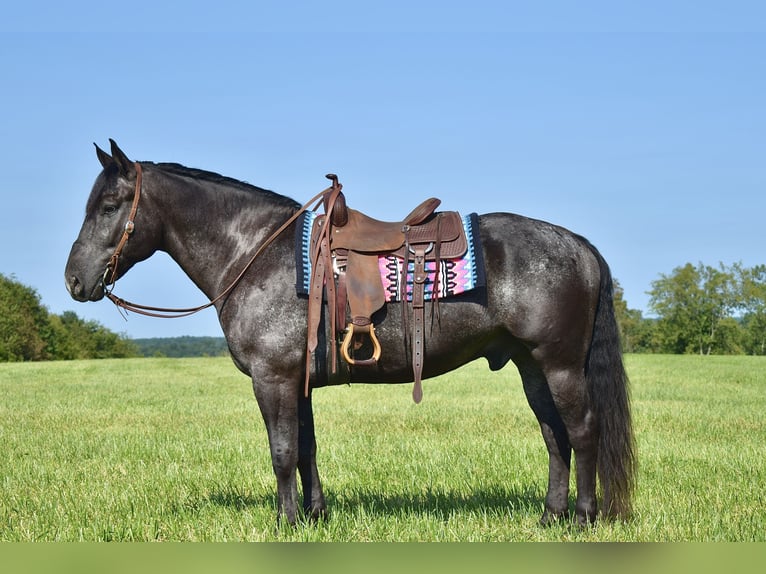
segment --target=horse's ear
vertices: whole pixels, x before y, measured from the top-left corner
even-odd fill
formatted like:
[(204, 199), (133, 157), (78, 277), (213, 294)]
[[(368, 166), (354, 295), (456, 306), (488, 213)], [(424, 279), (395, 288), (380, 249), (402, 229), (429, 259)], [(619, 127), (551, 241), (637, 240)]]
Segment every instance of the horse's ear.
[(104, 151), (96, 144), (94, 143), (96, 150), (98, 159), (103, 168), (106, 169), (110, 165), (114, 164), (113, 158)]
[(112, 158), (119, 168), (120, 174), (130, 179), (134, 178), (136, 173), (134, 164), (118, 146), (114, 140), (110, 139)]

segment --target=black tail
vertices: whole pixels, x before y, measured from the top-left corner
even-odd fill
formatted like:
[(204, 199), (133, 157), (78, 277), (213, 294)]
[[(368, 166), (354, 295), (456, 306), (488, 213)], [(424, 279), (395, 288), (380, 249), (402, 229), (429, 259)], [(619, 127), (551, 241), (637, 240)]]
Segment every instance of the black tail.
[(590, 403), (599, 421), (599, 437), (597, 461), (598, 474), (603, 492), (602, 512), (607, 516), (627, 517), (631, 511), (631, 500), (635, 483), (636, 464), (627, 375), (624, 368), (619, 333), (614, 311), (612, 278), (608, 265), (595, 248), (590, 246), (599, 263), (601, 273), (599, 301), (596, 313), (591, 344), (585, 368), (586, 382)]

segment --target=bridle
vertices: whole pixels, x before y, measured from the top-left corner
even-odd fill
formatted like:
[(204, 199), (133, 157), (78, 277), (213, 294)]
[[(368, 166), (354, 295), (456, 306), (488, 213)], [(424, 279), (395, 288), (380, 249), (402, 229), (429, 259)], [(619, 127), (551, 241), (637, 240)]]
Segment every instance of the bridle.
[[(105, 295), (119, 308), (147, 316), (162, 318), (179, 318), (188, 316), (208, 308), (214, 305), (229, 295), (238, 284), (255, 261), (274, 240), (316, 202), (335, 189), (330, 187), (315, 195), (299, 209), (261, 244), (240, 272), (227, 287), (209, 302), (196, 307), (188, 308), (169, 308), (148, 306), (130, 302), (113, 294), (114, 287), (118, 277), (118, 264), (124, 248), (135, 229), (135, 221), (142, 190), (142, 166), (135, 161), (136, 177), (135, 192), (130, 212), (121, 237), (113, 253), (108, 262), (102, 277), (102, 285)], [(314, 206), (313, 211), (319, 207), (320, 202)], [(328, 175), (329, 180), (336, 177)]]
[(130, 212), (123, 231), (121, 238), (108, 262), (104, 273), (102, 277), (102, 285), (107, 295), (111, 295), (111, 290), (107, 290), (107, 285), (115, 283), (117, 278), (117, 266), (124, 247), (135, 228), (134, 221), (137, 211), (142, 189), (142, 166), (135, 161), (136, 179), (135, 191)]

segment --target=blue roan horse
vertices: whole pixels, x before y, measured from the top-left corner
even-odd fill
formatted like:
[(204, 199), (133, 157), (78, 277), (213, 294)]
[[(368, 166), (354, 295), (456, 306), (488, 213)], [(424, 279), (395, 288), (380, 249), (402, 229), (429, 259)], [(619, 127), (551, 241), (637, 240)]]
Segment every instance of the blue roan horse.
[[(84, 223), (66, 264), (65, 279), (70, 295), (78, 301), (98, 301), (108, 293), (107, 285), (158, 250), (167, 252), (214, 304), (236, 367), (252, 378), (254, 392), (266, 426), (277, 485), (279, 518), (296, 523), (298, 503), (297, 471), (301, 477), (304, 512), (313, 519), (326, 515), (326, 505), (317, 469), (311, 394), (303, 391), (306, 366), (307, 298), (296, 295), (295, 221), (269, 243), (265, 240), (302, 209), (292, 199), (213, 173), (166, 163), (133, 162), (111, 141), (111, 155), (96, 148), (102, 168), (88, 199)], [(613, 287), (609, 268), (597, 250), (583, 238), (558, 226), (512, 214), (496, 213), (479, 216), (479, 231), (486, 268), (486, 288), (440, 306), (440, 326), (427, 335), (423, 377), (434, 377), (483, 356), (494, 371), (513, 361), (519, 370), (528, 401), (538, 420), (550, 458), (543, 524), (567, 515), (572, 450), (576, 458), (576, 521), (584, 525), (597, 519), (597, 475), (603, 495), (601, 509), (604, 516), (624, 516), (630, 511), (635, 462), (628, 391), (613, 305)], [(411, 360), (404, 348), (401, 303), (387, 303), (388, 311), (376, 316), (376, 332), (384, 352), (377, 365), (351, 367), (351, 382), (404, 383), (413, 381)], [(324, 383), (312, 372), (312, 388)]]

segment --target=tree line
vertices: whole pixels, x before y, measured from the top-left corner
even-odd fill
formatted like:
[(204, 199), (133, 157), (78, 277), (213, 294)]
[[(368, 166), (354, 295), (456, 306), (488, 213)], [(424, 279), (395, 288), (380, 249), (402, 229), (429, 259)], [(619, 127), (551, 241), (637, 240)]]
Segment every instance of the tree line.
[[(650, 317), (644, 317), (642, 311), (629, 308), (619, 283), (615, 280), (615, 309), (624, 350), (631, 353), (708, 354), (735, 354), (766, 355), (766, 264), (748, 268), (739, 263), (728, 266), (720, 263), (718, 267), (687, 263), (653, 281), (648, 292)], [(182, 337), (163, 340), (155, 339), (133, 340), (124, 335), (114, 333), (96, 322), (83, 320), (70, 310), (59, 315), (48, 312), (34, 289), (0, 273), (0, 362), (150, 356), (198, 356), (227, 354), (226, 344), (222, 338), (204, 337)]]
[(83, 320), (70, 310), (59, 315), (49, 312), (34, 289), (0, 273), (0, 362), (81, 359), (140, 356), (137, 346), (125, 336), (116, 334), (94, 321)]
[(48, 312), (34, 289), (0, 273), (0, 362), (141, 357), (178, 357), (219, 356), (228, 354), (228, 347), (223, 337), (188, 337), (131, 339), (124, 335), (115, 333), (95, 321), (83, 320), (70, 310), (59, 315)]
[(737, 354), (766, 355), (766, 264), (748, 268), (739, 263), (727, 266), (722, 263), (715, 267), (699, 263), (695, 265), (688, 263), (675, 269), (668, 275), (663, 274), (651, 284), (649, 310), (654, 317), (645, 318), (640, 311), (628, 308), (619, 285), (615, 286), (615, 305), (622, 338), (623, 347), (626, 352), (685, 354)]

